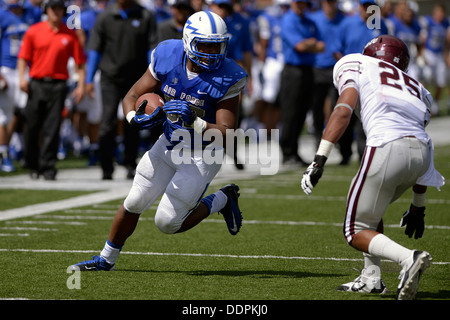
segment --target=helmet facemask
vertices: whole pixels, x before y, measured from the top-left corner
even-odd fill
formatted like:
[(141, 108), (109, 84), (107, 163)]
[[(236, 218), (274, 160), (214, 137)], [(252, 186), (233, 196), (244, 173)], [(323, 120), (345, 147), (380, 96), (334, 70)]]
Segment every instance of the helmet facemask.
[(226, 56), (228, 47), (229, 37), (225, 23), (219, 16), (211, 12), (202, 11), (196, 13), (189, 18), (184, 27), (183, 34), (184, 49), (190, 60), (200, 67), (207, 70), (214, 70), (219, 68)]

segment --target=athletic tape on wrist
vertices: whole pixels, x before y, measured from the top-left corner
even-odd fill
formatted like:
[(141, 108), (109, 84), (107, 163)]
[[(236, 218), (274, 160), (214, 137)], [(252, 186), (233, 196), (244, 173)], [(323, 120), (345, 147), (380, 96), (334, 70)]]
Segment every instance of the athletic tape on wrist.
[(131, 123), (131, 121), (134, 117), (136, 113), (135, 111), (129, 111), (126, 116), (126, 121), (127, 119), (128, 123)]
[(316, 155), (320, 155), (324, 156), (328, 158), (331, 152), (334, 147), (334, 143), (331, 142), (327, 140), (321, 139)]

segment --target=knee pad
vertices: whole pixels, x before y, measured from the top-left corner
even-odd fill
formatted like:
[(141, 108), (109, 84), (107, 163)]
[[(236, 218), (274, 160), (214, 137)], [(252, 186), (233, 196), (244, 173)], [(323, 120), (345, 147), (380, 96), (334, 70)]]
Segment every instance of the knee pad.
[(133, 186), (131, 189), (124, 202), (124, 208), (128, 211), (132, 213), (140, 214), (145, 211), (148, 207), (149, 205), (148, 201), (148, 197), (146, 197), (142, 194), (141, 190), (137, 187)]
[(171, 214), (171, 213), (164, 209), (158, 208), (158, 209), (155, 216), (155, 224), (161, 232), (168, 234), (173, 234), (177, 232), (180, 228), (183, 222), (178, 219), (177, 218), (175, 214)]

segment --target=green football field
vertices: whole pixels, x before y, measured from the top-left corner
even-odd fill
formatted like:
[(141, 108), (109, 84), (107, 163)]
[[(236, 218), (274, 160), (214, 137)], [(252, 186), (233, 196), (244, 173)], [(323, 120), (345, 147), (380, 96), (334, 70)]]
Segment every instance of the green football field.
[[(72, 273), (66, 269), (69, 265), (88, 259), (102, 249), (108, 235), (112, 219), (122, 199), (109, 202), (52, 212), (0, 222), (0, 299), (169, 300), (394, 300), (400, 267), (389, 261), (382, 261), (382, 277), (390, 292), (385, 295), (358, 294), (338, 292), (337, 287), (356, 278), (363, 265), (362, 254), (347, 245), (342, 234), (346, 195), (350, 182), (358, 167), (357, 162), (345, 167), (331, 164), (326, 167), (324, 175), (311, 196), (305, 196), (300, 187), (301, 170), (284, 171), (274, 175), (234, 181), (241, 187), (240, 205), (244, 218), (240, 233), (233, 237), (229, 233), (221, 215), (214, 214), (193, 229), (181, 234), (167, 235), (160, 232), (153, 223), (156, 204), (143, 214), (134, 235), (128, 240), (117, 262), (115, 272)], [(402, 214), (409, 207), (411, 196), (409, 192), (389, 207), (384, 219), (385, 234), (406, 247), (429, 251), (434, 262), (422, 277), (417, 299), (422, 300), (450, 299), (450, 193), (447, 185), (439, 191), (430, 187), (427, 197), (426, 228), (423, 239), (409, 239), (399, 225)], [(83, 192), (61, 191), (0, 190), (2, 209), (15, 207), (13, 203), (44, 202), (78, 195)], [(450, 177), (450, 148), (446, 146), (435, 149), (435, 166), (446, 178)], [(221, 186), (213, 184), (208, 191), (215, 192)]]

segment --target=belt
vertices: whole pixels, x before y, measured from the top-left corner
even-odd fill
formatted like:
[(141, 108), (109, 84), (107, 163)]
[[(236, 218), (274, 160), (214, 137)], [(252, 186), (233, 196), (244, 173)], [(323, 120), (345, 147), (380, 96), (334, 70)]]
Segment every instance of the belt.
[(55, 79), (50, 77), (44, 77), (42, 78), (33, 78), (31, 79), (37, 81), (41, 82), (50, 83), (65, 82), (66, 80), (59, 79)]

